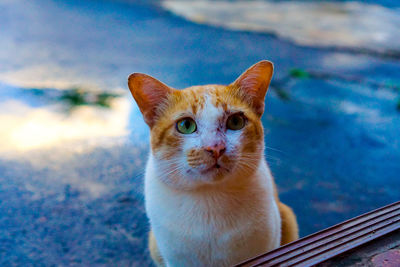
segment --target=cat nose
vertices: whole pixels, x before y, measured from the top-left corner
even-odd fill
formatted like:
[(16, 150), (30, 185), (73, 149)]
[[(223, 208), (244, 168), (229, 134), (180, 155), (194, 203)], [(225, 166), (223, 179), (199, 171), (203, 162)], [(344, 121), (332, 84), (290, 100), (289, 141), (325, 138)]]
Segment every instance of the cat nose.
[(224, 154), (223, 153), (226, 151), (226, 148), (224, 144), (217, 144), (213, 146), (209, 146), (204, 149), (211, 154), (216, 159), (217, 159)]

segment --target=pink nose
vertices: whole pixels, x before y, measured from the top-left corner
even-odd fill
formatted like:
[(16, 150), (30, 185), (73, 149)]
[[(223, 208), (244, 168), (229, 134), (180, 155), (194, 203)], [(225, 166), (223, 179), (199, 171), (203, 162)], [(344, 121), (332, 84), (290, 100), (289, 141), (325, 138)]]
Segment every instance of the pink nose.
[(205, 147), (205, 150), (213, 155), (214, 158), (217, 159), (226, 151), (226, 148), (224, 144), (215, 144), (217, 145)]

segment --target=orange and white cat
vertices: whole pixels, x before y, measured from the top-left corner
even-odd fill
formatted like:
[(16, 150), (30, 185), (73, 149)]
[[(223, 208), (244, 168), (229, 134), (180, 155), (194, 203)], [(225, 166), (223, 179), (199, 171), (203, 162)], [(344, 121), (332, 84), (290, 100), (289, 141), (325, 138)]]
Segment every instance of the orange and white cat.
[(151, 149), (145, 173), (145, 204), (152, 231), (149, 236), (149, 247), (153, 260), (160, 266), (229, 266), (273, 249), (298, 238), (298, 229), (296, 219), (291, 209), (279, 201), (272, 175), (264, 157), (264, 140), (262, 123), (260, 119), (264, 111), (264, 100), (273, 72), (273, 64), (268, 61), (261, 61), (251, 67), (233, 83), (227, 86), (219, 85), (193, 86), (182, 90), (176, 90), (145, 74), (135, 73), (129, 77), (129, 88), (151, 130)]

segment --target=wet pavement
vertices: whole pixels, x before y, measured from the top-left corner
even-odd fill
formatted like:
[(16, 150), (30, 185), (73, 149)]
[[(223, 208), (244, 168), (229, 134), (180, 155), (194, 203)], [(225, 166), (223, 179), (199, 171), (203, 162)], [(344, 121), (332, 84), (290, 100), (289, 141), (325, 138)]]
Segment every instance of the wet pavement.
[[(131, 72), (147, 73), (176, 88), (211, 83), (228, 84), (248, 67), (259, 60), (268, 59), (275, 63), (275, 82), (282, 80), (292, 68), (347, 75), (369, 79), (385, 84), (399, 81), (400, 61), (327, 49), (300, 46), (267, 34), (232, 31), (188, 22), (162, 9), (157, 2), (131, 1), (15, 1), (5, 0), (0, 3), (0, 265), (5, 266), (99, 265), (112, 266), (141, 266), (150, 264), (146, 246), (148, 225), (144, 211), (142, 190), (143, 172), (148, 150), (148, 130), (127, 89), (126, 80)], [(395, 109), (399, 93), (395, 90), (336, 80), (306, 78), (289, 80), (282, 88), (289, 99), (283, 99), (275, 87), (268, 92), (263, 120), (266, 131), (267, 158), (280, 189), (281, 200), (293, 207), (298, 217), (301, 236), (306, 235), (375, 208), (400, 199), (400, 112)]]

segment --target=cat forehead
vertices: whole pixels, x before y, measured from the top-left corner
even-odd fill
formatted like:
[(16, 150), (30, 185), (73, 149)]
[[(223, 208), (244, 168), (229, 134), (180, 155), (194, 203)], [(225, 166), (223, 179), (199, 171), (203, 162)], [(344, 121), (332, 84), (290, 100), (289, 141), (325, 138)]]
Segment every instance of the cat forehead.
[(216, 115), (216, 113), (221, 113), (221, 111), (227, 111), (228, 106), (234, 106), (237, 101), (233, 101), (234, 99), (232, 92), (228, 86), (214, 85), (206, 85), (204, 86), (195, 86), (187, 88), (181, 91), (181, 96), (177, 104), (177, 109), (181, 108), (183, 110), (190, 111), (194, 115), (206, 115), (207, 111), (209, 116)]
[(215, 98), (214, 100), (211, 95), (206, 93), (204, 96), (204, 103), (202, 107), (199, 111), (197, 115), (197, 118), (202, 121), (206, 121), (208, 122), (215, 121), (213, 122), (218, 121), (220, 117), (224, 115), (224, 109), (220, 106), (217, 103)]

